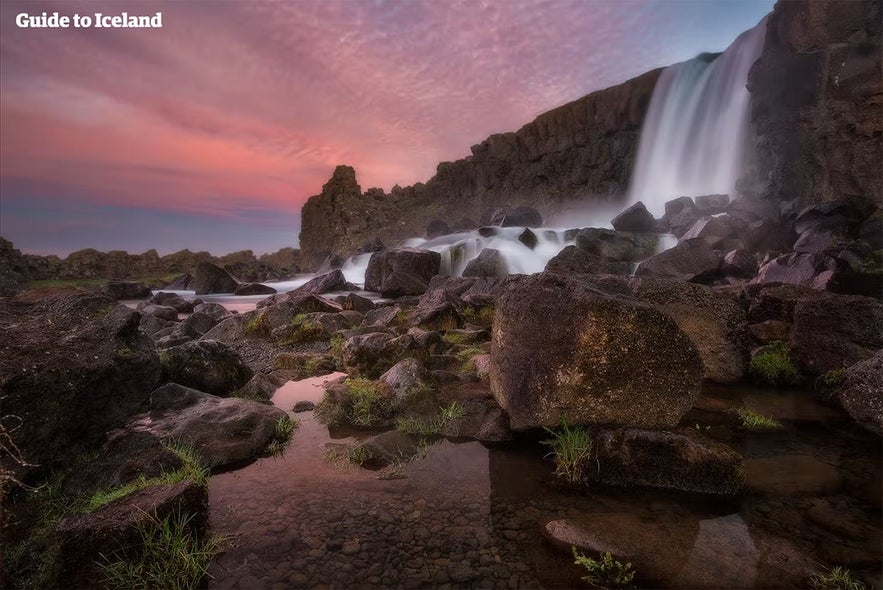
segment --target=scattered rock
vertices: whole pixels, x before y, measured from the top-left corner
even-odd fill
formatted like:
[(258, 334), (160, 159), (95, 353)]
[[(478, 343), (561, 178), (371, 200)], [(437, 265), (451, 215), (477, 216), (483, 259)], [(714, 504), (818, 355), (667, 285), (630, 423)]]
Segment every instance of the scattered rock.
[(629, 262), (638, 262), (651, 256), (655, 253), (658, 246), (658, 239), (657, 235), (635, 233), (611, 230), (602, 228), (587, 228), (580, 231), (576, 236), (575, 240), (578, 247), (588, 252), (610, 261)]
[(344, 274), (338, 268), (333, 271), (317, 276), (295, 290), (295, 292), (302, 293), (317, 294), (346, 290), (346, 280)]
[(306, 400), (302, 400), (295, 403), (292, 410), (295, 413), (301, 413), (309, 411), (313, 411), (315, 408), (315, 403), (311, 401)]
[(703, 239), (691, 239), (681, 241), (675, 246), (651, 257), (640, 264), (636, 272), (637, 276), (654, 276), (664, 278), (670, 278), (693, 282), (706, 283), (710, 282), (720, 275), (721, 265), (721, 259), (718, 253), (714, 250)]
[(613, 218), (612, 223), (613, 228), (618, 231), (641, 233), (651, 233), (656, 231), (656, 220), (647, 210), (644, 204), (639, 201), (623, 211)]
[(499, 250), (490, 248), (486, 248), (481, 251), (477, 257), (469, 262), (462, 273), (464, 277), (485, 277), (504, 276), (508, 274), (508, 269), (506, 263)]
[(238, 286), (234, 292), (234, 295), (240, 296), (257, 295), (269, 295), (276, 294), (277, 290), (272, 287), (258, 283), (246, 283)]
[(217, 395), (229, 395), (246, 384), (252, 376), (252, 372), (242, 361), (238, 354), (222, 342), (211, 340), (201, 340), (169, 348), (163, 351), (160, 355), (163, 368), (163, 376), (165, 380)]
[(441, 261), (441, 255), (436, 252), (412, 248), (396, 248), (382, 251), (373, 254), (367, 268), (365, 278), (365, 290), (381, 292), (384, 296), (419, 295), (425, 292), (432, 277), (439, 273)]
[(247, 383), (233, 394), (237, 397), (263, 402), (269, 402), (272, 397), (281, 384), (273, 377), (264, 373), (256, 373)]
[(127, 300), (151, 298), (151, 291), (149, 287), (143, 283), (118, 280), (110, 280), (101, 287), (101, 292), (114, 300)]
[(698, 219), (700, 215), (693, 200), (689, 197), (680, 197), (665, 203), (665, 218), (672, 233), (678, 237), (682, 236)]
[(433, 239), (440, 236), (450, 234), (451, 230), (447, 223), (441, 220), (436, 219), (429, 222), (426, 227), (426, 231), (425, 235), (427, 239)]
[(737, 219), (729, 217), (725, 215), (711, 217), (707, 216), (703, 217), (698, 220), (681, 236), (680, 240), (701, 239), (714, 249), (722, 246), (728, 241), (738, 237), (744, 229), (744, 223)]
[(413, 396), (418, 396), (432, 389), (432, 377), (423, 365), (413, 358), (407, 358), (398, 362), (378, 378), (388, 387), (396, 403), (400, 405)]
[(342, 360), (347, 372), (375, 379), (390, 369), (400, 360), (409, 356), (419, 357), (428, 355), (419, 347), (413, 337), (408, 334), (396, 337), (390, 334), (381, 332), (355, 336), (345, 341), (342, 350)]
[(358, 295), (354, 293), (348, 293), (347, 295), (343, 296), (340, 302), (341, 305), (344, 310), (350, 310), (357, 311), (364, 314), (374, 309), (375, 305), (373, 301), (367, 298)]
[(564, 275), (583, 274), (621, 274), (626, 275), (631, 273), (632, 263), (625, 262), (610, 261), (577, 246), (571, 245), (566, 247), (550, 260), (545, 267), (545, 271)]
[(195, 302), (189, 302), (185, 300), (178, 294), (165, 292), (160, 291), (156, 293), (149, 299), (149, 303), (162, 306), (172, 307), (179, 313), (190, 313), (193, 311), (196, 304)]
[(534, 232), (528, 228), (526, 228), (518, 235), (518, 241), (520, 242), (530, 249), (533, 250), (536, 246), (538, 242), (538, 238)]
[(239, 284), (238, 281), (234, 278), (224, 269), (214, 264), (207, 262), (202, 262), (196, 265), (193, 287), (197, 295), (223, 293), (234, 293)]
[(870, 358), (853, 365), (846, 370), (844, 382), (840, 387), (837, 395), (840, 402), (844, 408), (857, 423), (874, 433), (883, 436), (883, 349)]

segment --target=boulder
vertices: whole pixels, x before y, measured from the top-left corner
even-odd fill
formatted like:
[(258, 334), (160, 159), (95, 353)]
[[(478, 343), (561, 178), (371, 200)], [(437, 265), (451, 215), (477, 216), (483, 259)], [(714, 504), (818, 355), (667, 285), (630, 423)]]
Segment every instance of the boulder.
[(122, 300), (143, 299), (151, 297), (151, 291), (149, 287), (143, 283), (118, 280), (110, 280), (101, 287), (101, 292), (114, 300)]
[(403, 358), (412, 357), (423, 359), (428, 355), (409, 334), (396, 337), (391, 334), (380, 332), (376, 332), (352, 337), (345, 341), (342, 350), (342, 361), (345, 368), (348, 373), (375, 379), (390, 369)]
[(873, 357), (850, 366), (846, 371), (844, 380), (838, 391), (837, 396), (842, 406), (858, 424), (882, 437), (883, 435), (883, 350), (879, 350)]
[(278, 293), (275, 288), (259, 283), (246, 283), (238, 286), (234, 292), (234, 295), (240, 296), (257, 295), (270, 295)]
[[(454, 438), (466, 438), (486, 442), (499, 442), (511, 440), (512, 436), (509, 426), (509, 420), (507, 415), (492, 397), (473, 398), (457, 401), (463, 408), (463, 416), (447, 421), (440, 432), (443, 436)], [(478, 356), (474, 358), (478, 365)]]
[(543, 225), (543, 219), (541, 214), (535, 209), (531, 207), (524, 206), (512, 208), (505, 207), (496, 210), (491, 217), (489, 224), (504, 227), (539, 227)]
[(538, 239), (535, 233), (529, 228), (525, 228), (518, 236), (518, 241), (525, 245), (527, 247), (532, 250), (535, 248), (538, 242)]
[(185, 273), (178, 276), (170, 282), (166, 284), (163, 288), (164, 289), (180, 291), (188, 290), (193, 288), (193, 276), (189, 273)]
[(642, 234), (612, 230), (601, 228), (587, 228), (582, 230), (576, 235), (575, 240), (578, 247), (603, 259), (612, 261), (639, 262), (652, 256), (656, 252), (658, 245), (658, 236), (649, 234)]
[[(139, 330), (139, 313), (102, 295), (70, 290), (50, 293), (34, 293), (26, 300), (0, 299), (0, 331), (4, 335), (0, 347), (0, 387), (4, 416), (16, 416), (19, 424), (11, 436), (27, 461), (45, 468), (63, 464), (95, 446), (108, 431), (122, 424), (126, 418), (146, 409), (149, 391), (158, 384), (161, 372), (159, 359), (149, 338)], [(10, 468), (3, 456), (3, 468)], [(4, 426), (10, 428), (11, 422), (4, 421)]]
[(433, 239), (440, 236), (450, 234), (451, 230), (447, 223), (441, 220), (436, 219), (429, 222), (426, 227), (426, 231), (425, 235), (427, 239)]
[(26, 260), (19, 250), (14, 248), (12, 243), (0, 236), (0, 297), (10, 296), (14, 295), (27, 287), (29, 276), (28, 265)]
[(318, 276), (312, 279), (303, 285), (293, 291), (299, 293), (319, 294), (346, 290), (346, 280), (341, 270), (336, 269), (332, 271)]
[(664, 203), (665, 213), (664, 219), (666, 220), (671, 232), (676, 236), (680, 237), (699, 219), (700, 215), (693, 200), (689, 197), (680, 197)]
[(174, 307), (163, 305), (158, 305), (146, 302), (142, 302), (137, 305), (136, 310), (144, 316), (152, 316), (170, 322), (178, 322), (178, 312)]
[(216, 303), (201, 303), (193, 307), (193, 313), (200, 313), (208, 315), (217, 321), (220, 321), (233, 314), (223, 306)]
[(740, 492), (744, 483), (743, 457), (725, 445), (697, 435), (686, 433), (629, 429), (601, 431), (596, 438), (590, 463), (585, 470), (591, 480), (612, 485), (657, 487), (692, 492), (727, 495), (734, 495)]
[(233, 394), (238, 397), (262, 402), (268, 402), (273, 396), (282, 383), (274, 377), (264, 373), (256, 373), (247, 383)]
[(440, 273), (441, 255), (436, 252), (412, 248), (394, 248), (375, 253), (371, 257), (365, 275), (365, 289), (369, 291), (376, 291), (386, 296), (419, 295), (425, 292), (432, 277)]
[(143, 333), (152, 338), (158, 338), (157, 334), (165, 330), (172, 328), (175, 324), (174, 322), (151, 315), (142, 315), (139, 322), (139, 327)]
[(149, 299), (149, 303), (157, 305), (165, 306), (174, 308), (179, 313), (191, 313), (196, 305), (194, 302), (185, 300), (179, 294), (164, 292), (161, 291), (156, 293)]
[(704, 195), (695, 197), (695, 206), (700, 215), (715, 215), (726, 211), (730, 201), (728, 195), (724, 194), (714, 194), (712, 195)]
[(224, 269), (214, 264), (207, 262), (202, 262), (196, 265), (193, 287), (197, 295), (223, 293), (234, 293), (239, 284), (238, 281), (234, 278)]
[(174, 382), (189, 387), (198, 388), (203, 391), (217, 395), (229, 395), (246, 384), (252, 375), (252, 371), (245, 365), (237, 353), (222, 342), (211, 340), (200, 340), (165, 349), (160, 355), (163, 369), (163, 377), (166, 382)]
[(274, 435), (275, 426), (278, 420), (286, 418), (285, 412), (273, 406), (235, 397), (221, 398), (174, 383), (169, 383), (150, 393), (150, 412), (136, 417), (126, 428), (131, 432), (146, 432), (166, 441), (174, 441), (193, 447), (205, 466), (212, 468), (230, 464), (252, 458), (262, 453)]
[(757, 275), (751, 282), (752, 284), (767, 283), (786, 283), (805, 286), (821, 290), (825, 290), (841, 269), (841, 264), (834, 258), (826, 253), (806, 253), (796, 252), (780, 256), (768, 262), (761, 267)]
[(722, 274), (727, 277), (746, 278), (751, 278), (756, 275), (758, 268), (757, 262), (755, 258), (748, 250), (737, 248), (726, 253), (723, 260), (722, 269)]
[(498, 249), (486, 248), (481, 251), (477, 257), (469, 262), (462, 273), (464, 277), (485, 277), (504, 276), (508, 274), (508, 268), (505, 260)]
[(612, 424), (645, 428), (666, 428), (674, 426), (691, 406), (698, 393), (702, 377), (701, 357), (691, 341), (668, 316), (650, 306), (604, 295), (580, 282), (556, 275), (542, 274), (512, 279), (498, 300), (492, 334), (490, 378), (491, 389), (498, 403), (509, 415), (514, 430), (557, 426), (564, 420), (571, 424)]
[(720, 275), (722, 261), (719, 253), (714, 250), (703, 240), (698, 238), (680, 241), (677, 245), (646, 260), (639, 265), (636, 272), (637, 276), (650, 276), (702, 283), (709, 283)]
[(834, 369), (842, 369), (869, 358), (883, 347), (883, 303), (877, 300), (860, 296), (826, 294), (821, 297), (798, 299), (794, 308), (793, 327), (790, 340), (791, 358), (803, 372), (818, 375)]
[(349, 293), (346, 295), (341, 297), (339, 301), (340, 304), (344, 310), (350, 310), (359, 312), (364, 314), (374, 309), (375, 305), (372, 300), (358, 295), (354, 293)]
[(740, 235), (745, 226), (745, 224), (739, 220), (725, 215), (715, 216), (716, 217), (705, 216), (696, 221), (680, 238), (682, 240), (688, 240), (696, 238), (704, 240), (707, 244), (713, 248), (718, 248), (725, 244), (728, 240), (732, 240)]
[(410, 397), (422, 394), (432, 389), (432, 377), (428, 370), (414, 358), (407, 358), (400, 361), (380, 376), (379, 380), (387, 386), (396, 404), (400, 405)]
[(183, 328), (188, 328), (192, 330), (194, 339), (203, 335), (216, 325), (218, 321), (214, 316), (201, 312), (193, 312), (179, 324)]
[(641, 201), (639, 201), (623, 211), (613, 218), (612, 223), (613, 228), (618, 231), (641, 233), (651, 233), (656, 231), (656, 220), (649, 212)]
[(632, 264), (624, 261), (611, 261), (571, 244), (563, 249), (547, 263), (545, 270), (549, 272), (558, 273), (566, 275), (579, 274), (622, 274), (626, 275), (631, 273)]

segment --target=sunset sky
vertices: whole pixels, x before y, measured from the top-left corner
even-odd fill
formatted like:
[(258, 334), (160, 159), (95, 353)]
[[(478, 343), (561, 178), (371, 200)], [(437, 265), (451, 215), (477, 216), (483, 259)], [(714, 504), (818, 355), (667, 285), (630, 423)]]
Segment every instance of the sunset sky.
[[(771, 10), (773, 1), (505, 1), (303, 0), (284, 2), (18, 2), (2, 0), (0, 30), (0, 234), (26, 252), (65, 254), (85, 247), (141, 252), (153, 247), (163, 254), (186, 248), (219, 254), (242, 249), (264, 252), (297, 245), (300, 207), (308, 196), (318, 193), (337, 163), (355, 166), (362, 189), (428, 180), (439, 161), (460, 159), (490, 133), (514, 130), (544, 111), (657, 67), (688, 59), (704, 51), (719, 51)], [(18, 29), (14, 19), (19, 12), (118, 13), (124, 10), (131, 14), (163, 13), (163, 29)]]

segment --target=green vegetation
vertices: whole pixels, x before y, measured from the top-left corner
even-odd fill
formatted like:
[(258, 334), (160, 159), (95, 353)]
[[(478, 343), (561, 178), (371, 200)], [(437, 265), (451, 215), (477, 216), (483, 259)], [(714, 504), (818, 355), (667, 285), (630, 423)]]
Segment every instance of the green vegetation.
[(463, 310), (460, 314), (464, 321), (488, 329), (492, 327), (494, 315), (494, 308), (491, 306), (483, 306), (478, 308), (470, 307)]
[(121, 549), (119, 553), (109, 556), (103, 556), (103, 562), (99, 564), (106, 587), (117, 589), (145, 589), (194, 590), (201, 587), (202, 580), (208, 573), (208, 565), (222, 547), (222, 540), (210, 537), (202, 538), (196, 533), (192, 515), (175, 514), (161, 521), (154, 517), (139, 530), (142, 549), (134, 555)]
[(826, 570), (823, 572), (818, 572), (811, 576), (810, 581), (810, 586), (815, 590), (864, 590), (868, 587), (859, 580), (854, 579), (850, 570), (838, 566)]
[(776, 386), (783, 385), (792, 385), (799, 382), (800, 376), (797, 370), (791, 362), (788, 346), (783, 342), (777, 341), (770, 344), (766, 350), (756, 355), (751, 361), (749, 367), (749, 372), (756, 381)]
[(331, 339), (331, 354), (337, 359), (342, 358), (342, 351), (345, 340), (343, 336), (339, 334), (335, 334)]
[(742, 426), (747, 430), (756, 431), (781, 429), (782, 425), (779, 421), (747, 409), (742, 409), (738, 412), (742, 420)]
[(825, 389), (831, 389), (841, 386), (845, 380), (846, 372), (842, 367), (837, 369), (833, 369), (821, 375), (817, 379), (817, 385)]
[(460, 364), (460, 371), (463, 373), (476, 373), (477, 371), (476, 365), (474, 359), (475, 356), (486, 353), (484, 348), (477, 346), (472, 346), (459, 351), (455, 355), (455, 357)]
[(148, 478), (143, 475), (137, 479), (121, 487), (97, 491), (77, 510), (86, 513), (94, 512), (109, 503), (125, 497), (142, 489), (156, 485), (177, 483), (186, 480), (192, 481), (201, 486), (207, 485), (209, 470), (202, 465), (198, 456), (192, 448), (181, 444), (167, 443), (166, 447), (179, 456), (182, 462), (182, 467), (172, 472), (168, 472), (152, 478)]
[(403, 309), (399, 309), (389, 323), (390, 327), (403, 331), (407, 331), (410, 326), (409, 314)]
[(711, 426), (709, 425), (700, 425), (699, 423), (695, 423), (694, 425), (694, 429), (698, 432), (703, 434), (707, 434), (710, 430)]
[(870, 254), (865, 260), (858, 264), (856, 270), (870, 273), (883, 271), (883, 249), (877, 249)]
[(571, 548), (575, 560), (574, 564), (583, 566), (588, 574), (581, 579), (596, 586), (606, 588), (632, 588), (634, 578), (636, 573), (630, 562), (624, 564), (614, 559), (610, 552), (605, 552), (597, 561), (578, 552), (575, 546)]
[(285, 334), (279, 338), (278, 343), (283, 346), (292, 346), (303, 343), (312, 342), (325, 338), (326, 334), (325, 330), (319, 325), (307, 319), (307, 314), (298, 314), (291, 319), (285, 330)]
[(280, 455), (290, 442), (293, 432), (299, 425), (299, 421), (286, 415), (278, 419), (275, 423), (273, 435), (267, 445), (266, 452), (273, 456)]
[(593, 436), (589, 430), (581, 427), (569, 427), (564, 420), (561, 427), (557, 430), (545, 429), (553, 437), (542, 442), (552, 448), (548, 456), (552, 456), (556, 466), (555, 474), (573, 483), (583, 482), (593, 451)]
[[(28, 284), (28, 289), (49, 289), (64, 288), (97, 287), (102, 286), (110, 280), (109, 278), (78, 278), (76, 279), (47, 279), (30, 281)], [(124, 280), (135, 282), (140, 282), (144, 283), (153, 289), (162, 288), (180, 275), (177, 274), (171, 274), (167, 275), (136, 278), (127, 278)]]
[(465, 407), (455, 401), (450, 404), (439, 409), (438, 414), (431, 418), (417, 418), (413, 417), (401, 418), (396, 421), (396, 429), (409, 434), (424, 437), (438, 436), (447, 424), (453, 421), (464, 417), (466, 413)]
[(358, 446), (346, 452), (346, 458), (349, 463), (360, 466), (365, 464), (373, 458), (371, 451), (367, 448), (362, 446)]
[(352, 407), (350, 415), (351, 423), (355, 425), (369, 427), (377, 425), (389, 411), (389, 406), (387, 398), (379, 393), (376, 387), (370, 380), (363, 378), (352, 378), (346, 380), (347, 392), (352, 400)]
[(247, 337), (268, 337), (270, 334), (270, 327), (269, 320), (266, 313), (260, 312), (253, 318), (244, 324), (242, 330), (243, 335)]
[(447, 332), (443, 337), (443, 341), (451, 346), (464, 345), (468, 343), (471, 337), (465, 334), (458, 332)]

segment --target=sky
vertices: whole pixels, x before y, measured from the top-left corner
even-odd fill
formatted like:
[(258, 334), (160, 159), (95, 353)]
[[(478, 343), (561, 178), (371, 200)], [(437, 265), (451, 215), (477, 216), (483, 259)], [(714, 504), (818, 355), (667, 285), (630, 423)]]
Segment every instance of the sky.
[[(169, 253), (185, 248), (221, 254), (247, 248), (259, 253), (297, 245), (301, 205), (319, 191), (337, 164), (353, 165), (363, 189), (429, 180), (438, 162), (464, 158), (471, 147), (493, 133), (516, 130), (544, 111), (654, 69), (724, 48), (772, 9), (773, 0), (424, 0), (288, 0), (143, 2), (4, 0), (0, 4), (0, 234), (28, 253), (65, 255), (81, 248)], [(18, 13), (39, 14), (162, 14), (162, 29), (18, 28)]]

